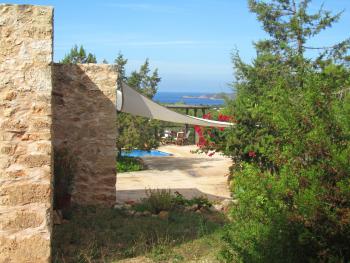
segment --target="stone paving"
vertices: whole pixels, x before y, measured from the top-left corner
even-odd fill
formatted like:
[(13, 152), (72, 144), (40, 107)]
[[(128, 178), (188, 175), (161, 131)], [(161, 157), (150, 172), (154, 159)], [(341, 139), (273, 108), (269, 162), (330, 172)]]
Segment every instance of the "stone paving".
[(165, 157), (144, 157), (143, 159), (149, 170), (136, 172), (122, 173), (117, 174), (117, 202), (122, 203), (126, 201), (136, 201), (146, 196), (145, 189), (170, 189), (172, 192), (177, 191), (188, 198), (205, 195), (212, 201), (228, 199), (230, 195), (227, 182), (228, 170), (232, 162), (229, 158), (216, 154), (211, 157), (204, 154), (194, 154), (189, 151), (196, 149), (196, 146), (183, 146), (167, 145), (159, 148), (158, 150), (174, 154), (173, 156)]

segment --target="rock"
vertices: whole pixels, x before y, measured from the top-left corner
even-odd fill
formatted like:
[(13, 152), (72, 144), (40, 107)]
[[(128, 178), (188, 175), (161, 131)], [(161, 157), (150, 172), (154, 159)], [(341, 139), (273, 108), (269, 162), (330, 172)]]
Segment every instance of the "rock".
[(209, 211), (214, 213), (218, 211), (217, 210), (214, 205), (210, 207), (209, 206)]
[(123, 207), (125, 209), (129, 210), (133, 207), (132, 206), (128, 204), (124, 204)]
[(232, 202), (233, 205), (238, 205), (239, 204), (239, 200), (237, 199), (233, 199)]
[(158, 215), (159, 218), (165, 220), (163, 219), (168, 219), (169, 215), (169, 212), (167, 211), (161, 211)]
[(151, 214), (152, 213), (148, 211), (144, 211), (142, 214), (144, 215), (142, 216), (150, 216)]
[(151, 214), (151, 217), (156, 218), (154, 217), (158, 217), (158, 215), (156, 214)]
[(141, 212), (135, 212), (134, 215), (135, 217), (139, 217), (143, 215), (143, 213)]
[(131, 210), (127, 210), (125, 211), (126, 215), (131, 216), (133, 216), (135, 213), (135, 211)]
[(54, 225), (58, 225), (62, 224), (63, 220), (62, 214), (61, 210), (53, 210), (53, 221)]
[(195, 211), (199, 208), (198, 205), (199, 204), (195, 204), (189, 207), (190, 211)]
[(116, 204), (115, 206), (114, 204), (114, 209), (122, 209), (125, 207), (121, 204)]
[(224, 207), (228, 207), (232, 204), (232, 200), (230, 199), (226, 199), (221, 202), (221, 203), (223, 206)]
[(195, 211), (195, 213), (200, 214), (203, 212), (199, 209)]
[(222, 204), (215, 204), (212, 206), (214, 210), (215, 209), (217, 211), (222, 211), (224, 207), (223, 206)]

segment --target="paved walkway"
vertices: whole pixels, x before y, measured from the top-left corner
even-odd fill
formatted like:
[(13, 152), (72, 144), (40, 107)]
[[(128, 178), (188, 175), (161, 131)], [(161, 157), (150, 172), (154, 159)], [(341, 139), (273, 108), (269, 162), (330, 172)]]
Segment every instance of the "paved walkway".
[(120, 203), (127, 201), (136, 201), (146, 196), (145, 189), (168, 189), (179, 192), (188, 198), (205, 195), (211, 200), (220, 200), (230, 198), (230, 194), (227, 184), (227, 177), (229, 167), (232, 163), (230, 159), (217, 154), (211, 157), (209, 157), (204, 154), (193, 154), (189, 151), (196, 149), (196, 146), (180, 146), (170, 145), (160, 147), (158, 150), (174, 154), (173, 156), (165, 157), (144, 157), (143, 160), (149, 169), (144, 171), (124, 173), (117, 174), (117, 202)]

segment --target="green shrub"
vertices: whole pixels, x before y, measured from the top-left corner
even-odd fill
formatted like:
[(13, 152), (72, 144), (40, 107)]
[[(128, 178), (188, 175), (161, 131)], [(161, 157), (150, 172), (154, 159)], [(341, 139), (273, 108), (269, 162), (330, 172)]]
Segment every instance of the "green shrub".
[(196, 205), (200, 208), (205, 207), (211, 207), (212, 203), (205, 196), (195, 197), (190, 199), (186, 199), (183, 195), (176, 191), (173, 195), (170, 190), (161, 189), (157, 189), (153, 190), (149, 188), (146, 192), (147, 197), (143, 199), (141, 203), (135, 205), (135, 210), (140, 211), (149, 211), (153, 213), (158, 213), (163, 210), (167, 211), (174, 210), (178, 210), (186, 206)]
[(193, 205), (194, 204), (198, 205), (199, 208), (206, 207), (211, 207), (212, 205), (212, 204), (208, 199), (208, 198), (204, 196), (199, 196), (201, 197), (193, 197), (193, 198), (189, 200), (189, 203)]
[(147, 209), (149, 211), (156, 214), (163, 210), (168, 211), (174, 208), (173, 196), (172, 195), (170, 190), (162, 189), (154, 189), (156, 190), (151, 189), (147, 189), (146, 192), (147, 197), (142, 200), (142, 203)]
[[(226, 244), (220, 256), (228, 262), (237, 256), (243, 262), (350, 262), (350, 179), (350, 96), (348, 89), (350, 82), (350, 71), (347, 63), (341, 60), (342, 51), (338, 49), (333, 50), (339, 57), (331, 56), (327, 59), (310, 60), (304, 57), (302, 44), (297, 47), (292, 43), (304, 41), (314, 34), (313, 22), (317, 24), (324, 13), (318, 14), (318, 18), (309, 16), (307, 12), (308, 1), (303, 1), (294, 16), (288, 16), (284, 13), (292, 2), (280, 0), (266, 1), (249, 1), (251, 10), (257, 14), (271, 38), (256, 43), (257, 56), (251, 64), (245, 64), (237, 54), (234, 58), (237, 81), (237, 99), (229, 103), (228, 110), (235, 114), (237, 123), (229, 135), (225, 151), (235, 161), (232, 170), (232, 191), (239, 200), (238, 206), (232, 208), (230, 213), (232, 221), (225, 229), (224, 239)], [(301, 32), (303, 39), (296, 39), (297, 31)], [(347, 46), (343, 43), (338, 46), (342, 46), (347, 51)], [(330, 25), (332, 20), (322, 22)]]
[(207, 207), (211, 207), (212, 205), (212, 203), (208, 200), (209, 199), (205, 196), (194, 197), (190, 199), (186, 199), (182, 194), (176, 191), (174, 196), (173, 197), (173, 202), (175, 206), (189, 206), (196, 205), (199, 207), (197, 208)]
[(116, 168), (118, 173), (126, 172), (130, 172), (143, 170), (144, 168), (144, 166), (141, 159), (133, 157), (129, 157), (121, 156), (117, 158)]

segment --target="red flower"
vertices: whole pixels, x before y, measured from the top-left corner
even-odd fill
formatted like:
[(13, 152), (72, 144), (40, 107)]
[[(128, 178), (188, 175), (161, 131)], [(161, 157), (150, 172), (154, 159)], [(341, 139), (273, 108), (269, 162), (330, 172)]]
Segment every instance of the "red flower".
[(209, 152), (208, 156), (211, 157), (215, 154), (215, 151), (210, 153)]
[(211, 115), (209, 112), (208, 114), (204, 114), (203, 117), (203, 119), (211, 119)]
[(253, 158), (256, 157), (256, 153), (253, 151), (249, 151), (248, 153), (249, 157)]
[(218, 120), (221, 121), (227, 122), (230, 121), (231, 117), (226, 115), (220, 114), (218, 116)]
[(194, 129), (196, 133), (200, 136), (202, 136), (202, 128), (201, 127), (196, 125), (195, 127), (194, 125)]
[(200, 137), (199, 139), (199, 143), (198, 141), (199, 145), (203, 146), (206, 145), (206, 139), (205, 141), (204, 137)]

